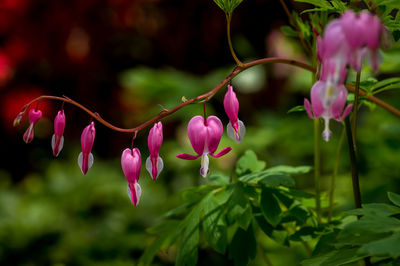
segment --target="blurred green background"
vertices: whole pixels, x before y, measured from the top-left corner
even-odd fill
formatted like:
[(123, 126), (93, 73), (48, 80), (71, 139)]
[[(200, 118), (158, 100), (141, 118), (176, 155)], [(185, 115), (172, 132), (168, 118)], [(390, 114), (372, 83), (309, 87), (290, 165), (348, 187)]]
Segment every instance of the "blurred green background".
[[(28, 124), (26, 117), (20, 127), (12, 128), (12, 121), (24, 104), (40, 94), (66, 95), (97, 112), (105, 119), (120, 127), (133, 127), (154, 116), (164, 107), (168, 109), (180, 103), (183, 96), (192, 98), (213, 88), (234, 68), (234, 62), (227, 47), (224, 14), (212, 1), (121, 0), (91, 1), (6, 0), (0, 3), (0, 64), (1, 138), (2, 156), (0, 174), (0, 265), (134, 265), (153, 238), (144, 230), (161, 222), (163, 213), (181, 203), (180, 193), (184, 188), (208, 183), (199, 174), (200, 161), (185, 161), (175, 158), (176, 154), (183, 152), (194, 154), (185, 132), (189, 118), (202, 112), (202, 105), (191, 105), (164, 119), (164, 142), (160, 153), (166, 166), (155, 183), (143, 167), (140, 182), (143, 191), (139, 206), (133, 207), (127, 195), (127, 184), (120, 166), (120, 156), (123, 149), (130, 146), (132, 136), (114, 132), (97, 123), (93, 167), (86, 176), (82, 175), (77, 163), (81, 130), (91, 119), (83, 112), (69, 105), (65, 106), (66, 118), (65, 145), (58, 158), (53, 158), (50, 143), (54, 117), (61, 104), (57, 102), (41, 102), (44, 116), (36, 126), (34, 141), (27, 146), (21, 139)], [(218, 150), (230, 145), (234, 150), (222, 158), (211, 160), (211, 172), (232, 173), (237, 158), (247, 149), (251, 149), (270, 166), (281, 164), (294, 165), (313, 165), (313, 123), (304, 112), (286, 113), (293, 107), (302, 104), (312, 84), (311, 73), (283, 65), (267, 65), (249, 69), (233, 80), (240, 103), (239, 118), (244, 121), (248, 131), (240, 146), (224, 134)], [(370, 104), (361, 108), (358, 128), (361, 190), (364, 202), (385, 202), (387, 190), (400, 193), (400, 120), (385, 110)], [(298, 41), (284, 36), (278, 28), (288, 22), (278, 1), (245, 1), (236, 9), (232, 22), (233, 44), (239, 56), (246, 61), (267, 56), (280, 56), (308, 62)], [(340, 162), (336, 193), (336, 212), (353, 208), (351, 181), (347, 145), (345, 140)], [(329, 143), (321, 142), (322, 188), (326, 198), (342, 124), (332, 123), (333, 138)], [(399, 75), (400, 47), (398, 42), (383, 54), (383, 63), (377, 79)], [(267, 241), (266, 245), (274, 265), (294, 265), (298, 255)], [(226, 126), (228, 121), (223, 109), (224, 88), (207, 105), (207, 113), (218, 115)], [(222, 256), (205, 247), (200, 251), (199, 265), (230, 264)], [(154, 265), (173, 264), (177, 249), (172, 248), (157, 255)], [(148, 157), (147, 130), (142, 130), (134, 143), (142, 152), (142, 162)], [(296, 178), (296, 188), (313, 192), (313, 173)], [(394, 89), (377, 95), (394, 106), (399, 107), (400, 93)], [(300, 11), (310, 6), (289, 2), (290, 8)], [(367, 68), (363, 78), (372, 75)]]

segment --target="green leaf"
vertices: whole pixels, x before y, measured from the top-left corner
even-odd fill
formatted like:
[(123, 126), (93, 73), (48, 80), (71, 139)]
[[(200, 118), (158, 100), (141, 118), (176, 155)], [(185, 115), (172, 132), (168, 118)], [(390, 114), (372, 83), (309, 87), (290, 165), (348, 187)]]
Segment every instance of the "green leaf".
[(254, 231), (251, 224), (246, 231), (240, 228), (238, 228), (235, 234), (229, 247), (228, 258), (234, 260), (234, 266), (248, 265), (249, 260), (255, 258), (256, 254), (256, 241)]
[(272, 190), (268, 188), (263, 186), (262, 189), (261, 197), (260, 202), (260, 207), (263, 214), (267, 221), (273, 226), (277, 226), (279, 223), (281, 219), (280, 215), (281, 213), (281, 209), (278, 201), (274, 195)]
[(214, 197), (210, 197), (206, 202), (204, 208), (203, 226), (204, 234), (205, 238), (211, 247), (218, 252), (224, 254), (226, 249), (227, 243), (227, 232), (226, 225), (223, 218), (224, 218), (223, 211), (224, 213), (224, 205), (218, 205), (218, 204)]
[(235, 186), (233, 193), (228, 203), (227, 219), (229, 223), (237, 222), (239, 226), (246, 230), (251, 222), (252, 214), (251, 206), (248, 199), (245, 195), (245, 191), (239, 182)]
[(388, 192), (388, 197), (390, 201), (394, 204), (398, 206), (400, 206), (400, 195), (393, 192)]
[(150, 265), (158, 251), (161, 249), (168, 236), (169, 235), (165, 234), (157, 239), (153, 242), (146, 248), (144, 252), (140, 258), (138, 262), (138, 265)]
[(198, 250), (197, 250), (199, 242), (199, 225), (200, 215), (204, 207), (205, 203), (212, 195), (210, 192), (199, 204), (195, 206), (178, 227), (180, 228), (184, 228), (184, 230), (176, 260), (176, 265), (193, 265), (197, 264), (198, 254)]
[(380, 203), (373, 203), (369, 204), (363, 204), (363, 208), (349, 211), (346, 212), (353, 215), (376, 216), (385, 217), (386, 217), (394, 215), (400, 213), (400, 208), (391, 205)]
[(285, 174), (281, 173), (274, 173), (267, 170), (261, 172), (245, 175), (239, 178), (239, 180), (246, 183), (255, 184), (259, 182), (261, 182), (265, 184), (266, 185), (275, 186), (279, 186), (281, 185), (289, 187), (293, 187), (294, 185), (294, 181), (292, 178)]
[(397, 232), (391, 236), (363, 245), (363, 246), (360, 250), (360, 252), (365, 253), (372, 256), (384, 256), (388, 255), (392, 257), (392, 258), (396, 258), (400, 257), (400, 232)]
[(263, 161), (258, 160), (256, 154), (251, 150), (247, 150), (242, 157), (239, 158), (236, 165), (236, 174), (239, 176), (249, 173), (260, 171), (264, 169), (266, 165), (267, 164)]
[(301, 112), (305, 111), (305, 109), (304, 105), (298, 105), (300, 106), (296, 106), (292, 108), (287, 112), (288, 114), (294, 112)]
[(361, 219), (350, 223), (345, 225), (338, 238), (344, 238), (348, 236), (351, 237), (351, 236), (358, 237), (364, 234), (373, 233), (383, 233), (396, 231), (400, 230), (400, 220), (390, 217), (370, 216)]
[(285, 25), (280, 28), (281, 30), (286, 36), (291, 37), (298, 37), (298, 35), (297, 31), (292, 28), (292, 27)]
[(272, 167), (268, 169), (268, 171), (273, 172), (280, 172), (292, 175), (299, 174), (305, 174), (311, 171), (312, 168), (309, 166), (298, 166), (296, 167), (283, 165), (279, 165), (279, 166)]
[(231, 177), (220, 174), (213, 174), (208, 177), (209, 181), (218, 185), (228, 185), (230, 182), (230, 178)]
[(311, 4), (315, 6), (328, 9), (332, 8), (332, 6), (328, 1), (324, 0), (296, 0), (294, 1), (299, 2)]
[(254, 217), (257, 223), (261, 229), (265, 234), (271, 238), (272, 238), (273, 231), (274, 229), (267, 221), (264, 217), (263, 215), (254, 215)]
[(364, 256), (357, 253), (358, 247), (354, 248), (349, 248), (331, 251), (331, 252), (314, 257), (310, 259), (304, 260), (301, 265), (308, 266), (334, 266), (341, 265), (357, 261), (366, 256)]
[(214, 1), (224, 12), (228, 13), (232, 13), (234, 10), (243, 0), (214, 0)]

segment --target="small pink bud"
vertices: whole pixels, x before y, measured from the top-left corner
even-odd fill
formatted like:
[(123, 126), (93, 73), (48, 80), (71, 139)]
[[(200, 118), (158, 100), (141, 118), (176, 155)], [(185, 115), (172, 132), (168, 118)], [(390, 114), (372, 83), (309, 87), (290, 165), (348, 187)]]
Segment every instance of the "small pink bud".
[(245, 134), (246, 130), (244, 124), (241, 120), (238, 119), (239, 103), (235, 93), (232, 86), (228, 84), (228, 89), (225, 95), (224, 100), (224, 108), (227, 115), (230, 121), (227, 126), (227, 132), (228, 136), (235, 140), (238, 144), (239, 143), (241, 142)]
[(134, 206), (138, 205), (141, 194), (141, 188), (138, 183), (140, 175), (141, 165), (141, 155), (139, 149), (136, 148), (132, 149), (127, 148), (123, 152), (121, 158), (121, 165), (125, 176), (128, 181), (128, 194)]
[(156, 180), (163, 168), (163, 161), (161, 157), (159, 157), (159, 151), (163, 141), (163, 135), (162, 122), (157, 122), (159, 123), (155, 123), (153, 127), (150, 131), (148, 137), (148, 145), (150, 153), (150, 156), (147, 158), (146, 163), (146, 168), (154, 180)]
[(141, 166), (141, 155), (139, 149), (136, 148), (132, 149), (126, 148), (123, 152), (121, 158), (121, 165), (125, 176), (129, 183), (133, 183), (138, 182), (140, 174)]
[(29, 143), (33, 140), (34, 136), (34, 126), (42, 116), (42, 112), (40, 110), (36, 110), (32, 109), (29, 112), (29, 118), (30, 124), (23, 136), (23, 140), (27, 143)]
[(86, 174), (91, 167), (92, 167), (94, 159), (92, 154), (91, 152), (93, 145), (96, 131), (95, 130), (94, 122), (91, 122), (83, 131), (81, 137), (81, 144), (82, 152), (79, 154), (78, 159), (78, 163), (80, 167), (83, 174)]
[(52, 146), (53, 154), (56, 158), (62, 149), (64, 142), (64, 137), (63, 135), (65, 127), (65, 122), (66, 118), (65, 117), (64, 110), (60, 110), (57, 114), (54, 120), (54, 133), (52, 137), (52, 143), (51, 141)]
[(218, 147), (223, 131), (223, 127), (221, 122), (219, 118), (215, 116), (209, 116), (206, 120), (206, 122), (202, 116), (195, 116), (190, 120), (187, 128), (188, 136), (193, 148), (198, 155), (191, 155), (183, 153), (177, 155), (178, 158), (188, 160), (194, 160), (201, 157), (201, 166), (200, 173), (205, 178), (209, 171), (208, 167), (209, 163), (208, 154), (215, 158), (220, 157), (228, 153), (233, 148), (227, 147), (222, 150), (218, 153), (214, 154)]

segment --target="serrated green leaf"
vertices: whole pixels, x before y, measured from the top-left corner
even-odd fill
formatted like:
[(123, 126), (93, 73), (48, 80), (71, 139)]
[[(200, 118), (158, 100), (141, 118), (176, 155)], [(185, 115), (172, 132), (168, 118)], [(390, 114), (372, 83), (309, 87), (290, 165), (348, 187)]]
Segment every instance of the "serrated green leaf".
[(400, 233), (398, 232), (388, 237), (375, 241), (369, 243), (362, 246), (359, 252), (366, 253), (371, 256), (387, 256), (387, 255), (393, 258), (397, 258), (400, 257)]
[(239, 158), (236, 165), (236, 173), (238, 176), (242, 176), (243, 174), (255, 172), (260, 171), (264, 169), (266, 165), (266, 163), (257, 159), (257, 155), (251, 150), (246, 150), (248, 151), (245, 151), (244, 155)]
[(390, 205), (381, 203), (372, 203), (370, 204), (363, 204), (363, 208), (349, 211), (346, 212), (353, 215), (376, 216), (385, 217), (386, 217), (394, 215), (400, 213), (400, 208), (395, 206)]
[(183, 234), (179, 248), (176, 261), (176, 265), (193, 265), (197, 264), (198, 255), (199, 233), (199, 225), (200, 215), (204, 207), (204, 202), (210, 197), (210, 193), (207, 197), (202, 200), (199, 204), (195, 206), (178, 227), (184, 228)]
[(234, 264), (239, 266), (243, 266), (248, 265), (249, 260), (255, 258), (256, 254), (256, 241), (254, 233), (253, 227), (251, 224), (246, 231), (240, 228), (238, 228), (229, 246), (228, 258), (234, 260)]
[(263, 187), (262, 190), (260, 202), (260, 207), (263, 214), (267, 221), (273, 226), (274, 226), (278, 225), (281, 219), (281, 209), (279, 205), (279, 203), (272, 190), (266, 187)]
[(388, 197), (390, 201), (394, 204), (398, 206), (400, 206), (400, 195), (393, 192), (388, 192)]
[(341, 265), (357, 261), (366, 256), (364, 255), (360, 255), (357, 253), (358, 247), (356, 248), (349, 248), (331, 251), (331, 252), (324, 254), (322, 254), (316, 257), (302, 261), (301, 265), (308, 266), (334, 266)]
[(268, 170), (264, 171), (245, 175), (239, 178), (239, 180), (245, 183), (254, 184), (260, 182), (266, 185), (277, 187), (282, 185), (288, 187), (293, 187), (295, 183), (294, 184), (294, 180), (291, 177), (287, 175), (282, 173), (270, 172)]
[(210, 197), (206, 202), (204, 208), (203, 224), (203, 229), (205, 238), (211, 247), (218, 252), (222, 254), (224, 253), (227, 245), (227, 231), (223, 213), (224, 211), (224, 205), (219, 205), (214, 197)]
[(228, 204), (227, 219), (230, 224), (236, 222), (241, 227), (246, 230), (250, 223), (251, 222), (252, 214), (251, 206), (246, 196), (243, 188), (239, 182), (235, 186), (234, 190)]
[(230, 177), (225, 175), (219, 174), (213, 174), (208, 177), (209, 181), (218, 185), (228, 185), (230, 182)]

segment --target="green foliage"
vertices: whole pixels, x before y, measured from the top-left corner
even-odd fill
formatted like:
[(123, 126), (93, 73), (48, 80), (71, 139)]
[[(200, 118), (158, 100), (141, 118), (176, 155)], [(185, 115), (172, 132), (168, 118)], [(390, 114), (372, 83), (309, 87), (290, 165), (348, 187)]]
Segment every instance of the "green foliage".
[(225, 13), (229, 13), (229, 14), (233, 12), (234, 10), (243, 0), (214, 0), (214, 1)]
[[(317, 236), (318, 229), (315, 222), (316, 219), (312, 210), (302, 205), (302, 196), (294, 196), (289, 188), (295, 185), (292, 175), (307, 174), (311, 168), (303, 166), (299, 167), (281, 166), (265, 169), (265, 162), (258, 160), (256, 154), (252, 151), (246, 151), (242, 157), (237, 161), (236, 172), (240, 178), (232, 177), (232, 181), (225, 176), (212, 175), (211, 184), (187, 189), (181, 194), (186, 200), (185, 204), (163, 216), (170, 218), (158, 225), (146, 231), (159, 237), (151, 244), (140, 259), (141, 264), (150, 264), (157, 251), (176, 245), (179, 251), (175, 262), (179, 265), (192, 265), (197, 262), (198, 248), (207, 245), (221, 254), (227, 254), (229, 259), (232, 259), (235, 265), (247, 265), (249, 261), (256, 257), (257, 244), (256, 233), (259, 229), (279, 244), (290, 245), (290, 238), (294, 241), (300, 241), (304, 238)], [(303, 231), (303, 227), (308, 229)]]
[[(353, 262), (366, 257), (371, 257), (371, 261), (378, 261), (382, 260), (391, 261), (396, 261), (400, 256), (400, 221), (399, 216), (400, 212), (400, 208), (396, 206), (382, 203), (365, 204), (361, 209), (354, 210), (347, 212), (351, 215), (358, 215), (360, 218), (354, 221), (344, 224), (341, 230), (335, 230), (327, 233), (320, 239), (314, 252), (313, 258), (304, 261), (302, 265), (335, 265)], [(399, 204), (400, 195), (389, 191), (388, 196), (394, 204)]]

